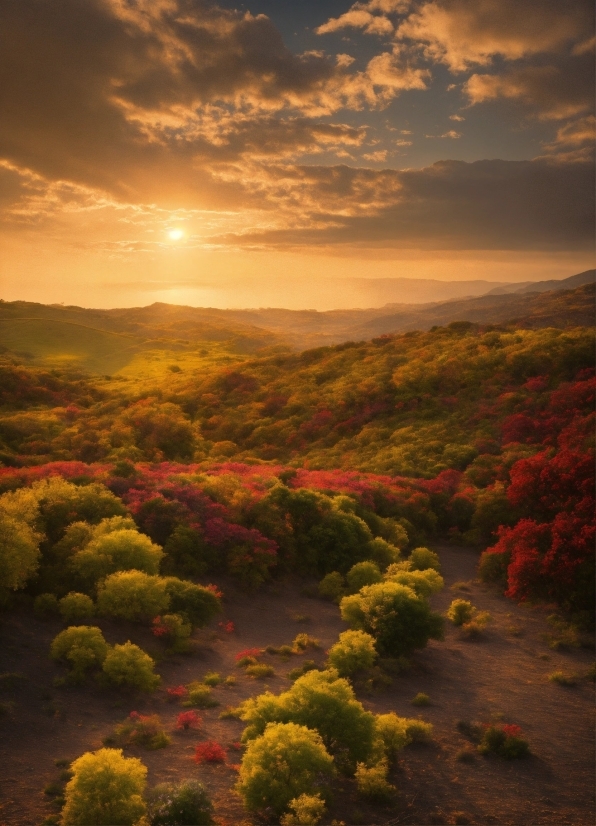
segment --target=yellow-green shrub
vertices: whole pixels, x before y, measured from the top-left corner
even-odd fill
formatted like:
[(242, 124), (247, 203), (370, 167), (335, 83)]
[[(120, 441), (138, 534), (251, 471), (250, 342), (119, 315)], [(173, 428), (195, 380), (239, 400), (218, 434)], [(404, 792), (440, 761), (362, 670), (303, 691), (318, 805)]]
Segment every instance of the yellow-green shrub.
[(365, 669), (371, 668), (377, 657), (374, 638), (369, 634), (362, 631), (354, 630), (341, 633), (338, 642), (332, 646), (329, 651), (327, 663), (337, 670), (340, 676), (346, 677)]
[(92, 823), (96, 826), (134, 826), (145, 813), (146, 808), (143, 798), (146, 781), (147, 769), (138, 758), (124, 758), (121, 749), (104, 749), (85, 753), (71, 764), (72, 778), (68, 783), (65, 790), (65, 803), (62, 813), (61, 826), (88, 826)]
[(287, 810), (291, 802), (304, 794), (311, 795), (324, 792), (323, 784), (334, 775), (333, 760), (325, 748), (322, 738), (317, 732), (302, 725), (287, 723), (268, 723), (262, 735), (249, 742), (240, 766), (238, 789), (248, 809), (255, 812), (270, 810), (278, 817)]

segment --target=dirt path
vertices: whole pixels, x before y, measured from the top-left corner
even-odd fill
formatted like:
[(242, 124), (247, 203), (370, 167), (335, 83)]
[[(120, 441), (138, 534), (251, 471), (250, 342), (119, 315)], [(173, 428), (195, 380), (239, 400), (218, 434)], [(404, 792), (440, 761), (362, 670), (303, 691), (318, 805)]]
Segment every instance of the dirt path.
[[(544, 640), (547, 610), (518, 606), (473, 580), (478, 555), (469, 549), (439, 548), (447, 588), (432, 601), (442, 612), (456, 595), (469, 599), (481, 610), (488, 610), (494, 619), (480, 642), (462, 640), (459, 630), (447, 626), (445, 642), (434, 642), (416, 656), (413, 670), (395, 678), (391, 687), (378, 694), (360, 697), (367, 708), (380, 714), (392, 710), (403, 716), (421, 716), (435, 725), (434, 744), (406, 748), (392, 778), (401, 793), (392, 807), (370, 807), (360, 801), (349, 783), (338, 789), (332, 815), (350, 824), (498, 824), (502, 826), (583, 826), (594, 822), (593, 684), (582, 678), (570, 689), (547, 681), (553, 670), (585, 674), (594, 657), (590, 650), (551, 651)], [(9, 826), (38, 826), (52, 809), (43, 787), (59, 778), (55, 760), (69, 759), (101, 746), (101, 742), (132, 709), (159, 714), (172, 737), (172, 746), (159, 751), (126, 750), (140, 757), (149, 769), (149, 783), (199, 776), (213, 795), (219, 822), (230, 826), (250, 822), (232, 788), (237, 774), (231, 765), (196, 765), (191, 759), (196, 742), (213, 738), (228, 747), (239, 739), (243, 725), (235, 719), (219, 720), (221, 708), (268, 689), (276, 693), (291, 685), (285, 674), (305, 658), (297, 656), (286, 662), (268, 654), (262, 658), (273, 665), (277, 674), (265, 682), (249, 679), (233, 662), (239, 649), (288, 643), (302, 630), (319, 638), (325, 650), (345, 628), (334, 605), (301, 596), (298, 583), (277, 584), (251, 598), (226, 583), (225, 619), (234, 622), (235, 632), (228, 634), (216, 625), (198, 635), (201, 646), (195, 655), (162, 660), (159, 667), (164, 687), (200, 679), (208, 670), (238, 677), (236, 686), (214, 688), (220, 706), (200, 712), (205, 721), (201, 733), (174, 733), (178, 707), (167, 702), (163, 689), (147, 699), (131, 699), (94, 688), (53, 688), (53, 679), (62, 672), (47, 657), (50, 641), (62, 627), (58, 622), (40, 622), (23, 613), (6, 614), (0, 621), (0, 672), (20, 672), (26, 676), (15, 688), (5, 688), (0, 699), (13, 706), (0, 720), (0, 823)], [(470, 743), (456, 728), (459, 721), (486, 722), (496, 720), (520, 725), (532, 749), (531, 758), (512, 762), (475, 756), (470, 763), (459, 762), (456, 755)], [(129, 637), (147, 649), (159, 652), (159, 643), (144, 630), (100, 623), (109, 642), (121, 642)], [(419, 691), (430, 695), (432, 705), (418, 710), (410, 702)], [(239, 763), (239, 755), (230, 748), (228, 764)], [(322, 663), (323, 650), (305, 655)], [(466, 591), (450, 587), (464, 581)]]

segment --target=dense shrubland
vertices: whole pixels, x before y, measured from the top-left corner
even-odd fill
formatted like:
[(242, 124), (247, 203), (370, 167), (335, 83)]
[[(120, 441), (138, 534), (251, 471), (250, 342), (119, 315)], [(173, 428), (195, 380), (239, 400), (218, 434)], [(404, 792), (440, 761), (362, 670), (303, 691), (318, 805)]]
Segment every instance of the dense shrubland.
[[(288, 673), (292, 685), (277, 695), (265, 690), (234, 711), (246, 724), (237, 788), (250, 813), (281, 824), (317, 823), (324, 815), (333, 783), (348, 777), (364, 800), (388, 801), (396, 792), (388, 777), (399, 752), (412, 742), (429, 740), (433, 728), (422, 721), (366, 711), (355, 691), (383, 683), (432, 639), (442, 639), (443, 618), (431, 609), (429, 598), (443, 587), (438, 555), (425, 546), (433, 539), (479, 546), (481, 577), (498, 583), (510, 598), (552, 600), (586, 625), (592, 615), (594, 516), (594, 387), (592, 337), (584, 330), (506, 331), (455, 324), (438, 330), (251, 360), (235, 367), (173, 376), (139, 397), (119, 384), (18, 366), (7, 367), (0, 420), (0, 602), (31, 606), (38, 617), (61, 617), (66, 627), (54, 637), (49, 654), (64, 670), (61, 683), (97, 682), (110, 692), (153, 692), (160, 682), (153, 657), (129, 640), (131, 623), (151, 631), (166, 653), (192, 651), (192, 631), (208, 625), (220, 609), (221, 592), (208, 579), (224, 576), (251, 592), (270, 580), (295, 575), (312, 580), (306, 589), (336, 603), (348, 627), (318, 664), (306, 659)], [(145, 791), (145, 766), (114, 749), (102, 749), (73, 762), (62, 823), (106, 822), (95, 812), (109, 789), (116, 789), (104, 815), (124, 823), (212, 822), (212, 808), (204, 789), (192, 781)], [(219, 705), (211, 691), (223, 678), (211, 673), (202, 680), (168, 689), (168, 698), (185, 706), (176, 720), (181, 732), (202, 725), (195, 709)], [(238, 655), (239, 673), (259, 680), (280, 672), (259, 658), (265, 651), (285, 661), (319, 645), (316, 639), (300, 633), (291, 645), (245, 650)], [(169, 740), (156, 717), (140, 715), (122, 722), (115, 735), (120, 745), (166, 746)], [(491, 726), (480, 734), (480, 752), (522, 757), (528, 747), (511, 726)], [(489, 619), (465, 599), (455, 599), (445, 615), (465, 632), (478, 632)], [(226, 750), (213, 740), (195, 746), (195, 762), (226, 762)], [(104, 623), (123, 632), (119, 642), (107, 642)], [(234, 625), (224, 620), (222, 634)]]
[[(8, 395), (0, 423), (6, 467), (0, 469), (0, 523), (6, 539), (0, 563), (0, 581), (5, 589), (28, 587), (35, 593), (82, 593), (96, 599), (99, 581), (126, 569), (188, 578), (226, 572), (251, 587), (289, 571), (320, 578), (335, 571), (344, 576), (358, 563), (373, 562), (382, 570), (403, 552), (437, 535), (490, 548), (482, 562), (482, 576), (501, 582), (512, 598), (549, 599), (584, 617), (593, 605), (593, 421), (594, 391), (592, 337), (586, 330), (486, 331), (463, 323), (433, 331), (250, 361), (237, 369), (174, 379), (138, 400), (104, 384), (82, 407), (42, 407), (11, 413), (21, 403)], [(35, 423), (49, 417), (61, 423), (50, 441), (37, 438)], [(87, 392), (86, 379), (73, 380), (59, 391)], [(104, 447), (79, 451), (75, 446), (88, 438)]]

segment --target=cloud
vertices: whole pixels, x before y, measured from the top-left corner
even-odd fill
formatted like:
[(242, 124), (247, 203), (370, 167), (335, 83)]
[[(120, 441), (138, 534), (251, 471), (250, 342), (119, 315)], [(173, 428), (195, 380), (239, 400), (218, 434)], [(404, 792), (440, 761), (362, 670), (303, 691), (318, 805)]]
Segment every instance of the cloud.
[(464, 71), (472, 66), (487, 65), (497, 56), (509, 60), (517, 60), (536, 54), (558, 52), (570, 44), (575, 44), (590, 36), (593, 28), (593, 6), (585, 0), (576, 0), (572, 3), (562, 3), (558, 0), (488, 0), (435, 0), (423, 4), (399, 25), (395, 36), (424, 46), (426, 55), (434, 61), (444, 63), (454, 72)]
[(387, 15), (406, 12), (411, 5), (410, 0), (371, 0), (367, 2), (357, 2), (345, 13), (336, 18), (332, 18), (317, 28), (316, 33), (321, 35), (335, 32), (350, 28), (362, 29), (365, 34), (374, 35), (391, 35), (394, 31), (394, 25)]
[(596, 136), (596, 119), (593, 114), (570, 122), (559, 128), (553, 141), (544, 144), (544, 148), (547, 153), (555, 155), (560, 161), (573, 162), (580, 160), (591, 161), (594, 157), (594, 151)]
[(463, 134), (454, 130), (450, 130), (440, 135), (425, 135), (426, 138), (453, 139), (459, 139)]
[[(254, 248), (293, 248), (334, 245), (403, 249), (571, 250), (590, 249), (593, 243), (593, 167), (582, 161), (562, 163), (553, 158), (530, 161), (479, 161), (474, 163), (443, 161), (421, 170), (370, 170), (345, 167), (298, 167), (285, 173), (278, 185), (270, 169), (267, 185), (278, 204), (278, 227), (269, 230), (228, 235), (220, 242)], [(301, 202), (303, 209), (299, 215), (291, 208)]]
[(397, 52), (377, 54), (363, 71), (355, 71), (348, 56), (331, 57), (315, 50), (296, 55), (286, 48), (277, 29), (268, 17), (224, 9), (203, 0), (110, 0), (4, 0), (0, 14), (0, 156), (43, 175), (101, 189), (125, 200), (195, 203), (199, 192), (204, 203), (226, 203), (236, 194), (213, 189), (207, 165), (253, 153), (278, 157), (320, 151), (338, 144), (359, 145), (363, 130), (319, 121), (343, 108), (383, 107), (405, 89), (424, 89), (429, 72), (403, 64)]
[(575, 58), (563, 67), (554, 65), (528, 66), (513, 69), (502, 74), (491, 75), (485, 74), (473, 74), (464, 85), (464, 90), (468, 97), (471, 105), (499, 99), (504, 99), (521, 103), (542, 120), (558, 120), (575, 116), (591, 109), (593, 105), (594, 93), (593, 66), (591, 57), (587, 56), (582, 58)]

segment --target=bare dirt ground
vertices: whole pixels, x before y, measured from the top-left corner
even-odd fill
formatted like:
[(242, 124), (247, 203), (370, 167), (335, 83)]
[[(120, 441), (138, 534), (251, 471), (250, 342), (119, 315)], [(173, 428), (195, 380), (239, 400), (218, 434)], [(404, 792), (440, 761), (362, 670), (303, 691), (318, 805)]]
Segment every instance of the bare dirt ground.
[[(415, 656), (412, 670), (394, 678), (392, 686), (374, 694), (359, 695), (365, 706), (376, 713), (395, 712), (406, 717), (420, 716), (434, 725), (433, 743), (405, 748), (390, 779), (400, 791), (392, 805), (370, 806), (357, 797), (353, 781), (339, 783), (330, 815), (349, 824), (496, 824), (500, 826), (585, 826), (594, 822), (594, 684), (584, 677), (595, 655), (586, 648), (552, 651), (545, 640), (548, 609), (519, 606), (474, 580), (477, 554), (468, 548), (440, 547), (440, 555), (447, 588), (433, 599), (435, 609), (444, 611), (454, 596), (469, 599), (481, 610), (489, 611), (493, 619), (480, 641), (463, 640), (460, 631), (447, 623), (444, 642), (433, 642)], [(290, 643), (298, 632), (306, 632), (318, 638), (326, 650), (345, 628), (336, 605), (301, 596), (299, 583), (274, 584), (254, 596), (245, 595), (225, 582), (224, 619), (233, 621), (236, 631), (228, 634), (217, 625), (196, 634), (198, 647), (193, 655), (163, 658), (158, 665), (163, 685), (152, 697), (133, 697), (94, 687), (53, 687), (54, 678), (64, 672), (47, 658), (50, 642), (63, 626), (58, 621), (40, 622), (24, 612), (6, 613), (0, 620), (0, 673), (17, 672), (25, 677), (2, 689), (2, 700), (8, 710), (0, 720), (0, 823), (4, 826), (39, 826), (47, 815), (56, 811), (43, 789), (60, 777), (55, 760), (71, 760), (89, 750), (97, 749), (131, 710), (159, 714), (173, 744), (156, 752), (129, 748), (125, 753), (140, 757), (149, 769), (149, 784), (195, 776), (205, 783), (214, 799), (218, 823), (228, 826), (252, 823), (233, 789), (240, 755), (230, 747), (227, 764), (197, 765), (191, 760), (197, 742), (212, 738), (228, 748), (240, 739), (243, 723), (235, 719), (219, 719), (221, 709), (267, 689), (277, 693), (291, 686), (286, 673), (309, 657), (322, 664), (324, 649), (285, 660), (269, 654), (261, 658), (275, 667), (275, 676), (264, 681), (253, 680), (235, 665), (234, 656), (244, 648)], [(472, 744), (456, 728), (460, 721), (514, 723), (520, 725), (533, 753), (528, 759), (511, 761), (477, 755), (462, 763), (456, 756)], [(198, 712), (205, 720), (200, 732), (175, 732), (175, 719), (181, 708), (167, 701), (165, 688), (202, 678), (208, 670), (238, 677), (236, 686), (218, 686), (212, 691), (220, 706)], [(108, 642), (122, 642), (130, 638), (155, 655), (163, 649), (147, 630), (99, 621)], [(579, 675), (575, 687), (565, 687), (548, 681), (548, 675), (558, 670)], [(420, 710), (410, 703), (418, 692), (429, 694), (431, 705)]]

